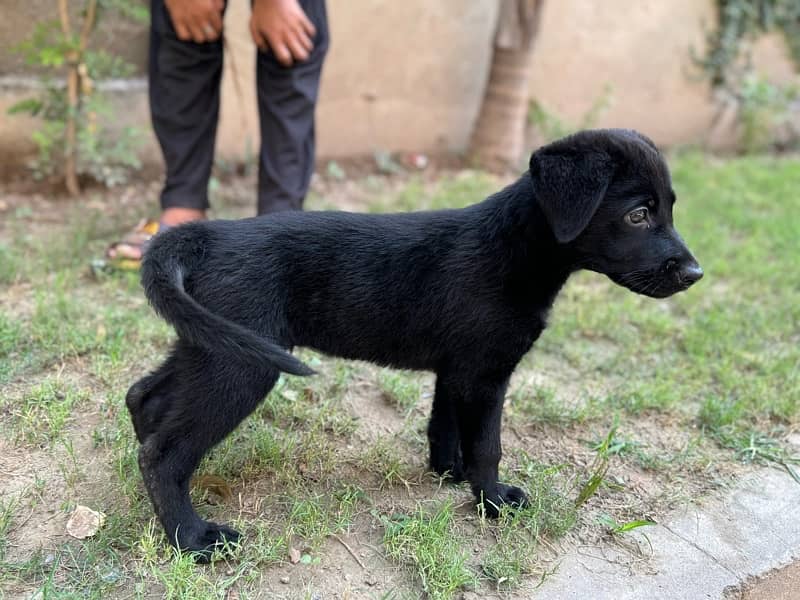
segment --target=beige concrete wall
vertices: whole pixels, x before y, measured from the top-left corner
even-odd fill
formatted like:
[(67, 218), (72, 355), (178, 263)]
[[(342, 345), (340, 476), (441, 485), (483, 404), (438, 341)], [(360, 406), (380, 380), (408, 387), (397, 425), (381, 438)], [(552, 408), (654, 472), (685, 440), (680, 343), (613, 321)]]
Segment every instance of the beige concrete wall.
[(702, 48), (704, 41), (702, 24), (715, 22), (714, 2), (691, 0), (605, 0), (601, 2), (573, 0), (546, 3), (542, 24), (542, 32), (534, 51), (530, 92), (547, 108), (571, 122), (577, 123), (608, 86), (610, 90), (610, 106), (600, 115), (599, 126), (636, 128), (645, 132), (659, 143), (670, 145), (697, 141), (709, 127), (714, 111), (709, 88), (691, 62), (689, 47)]
[[(732, 120), (714, 122), (720, 109), (707, 80), (692, 59), (690, 48), (701, 56), (705, 47), (706, 30), (716, 22), (715, 2), (703, 0), (605, 0), (601, 3), (585, 0), (546, 3), (541, 35), (534, 50), (530, 92), (547, 109), (570, 123), (579, 123), (597, 100), (610, 90), (610, 103), (600, 114), (597, 125), (603, 127), (627, 127), (642, 130), (663, 146), (706, 143), (713, 147), (726, 147), (735, 143), (736, 131)], [(773, 82), (784, 83), (798, 79), (796, 69), (789, 58), (784, 38), (778, 33), (763, 36), (752, 45), (752, 60), (757, 70)]]
[[(328, 0), (332, 42), (324, 70), (318, 114), (318, 154), (329, 157), (372, 152), (377, 149), (435, 151), (464, 149), (478, 111), (487, 76), (497, 0)], [(666, 145), (704, 142), (716, 110), (708, 84), (700, 78), (688, 55), (690, 46), (702, 50), (705, 28), (714, 25), (714, 0), (548, 0), (532, 63), (531, 92), (549, 111), (575, 124), (609, 85), (612, 103), (600, 117), (597, 125), (635, 127), (651, 135), (658, 143)], [(226, 28), (229, 49), (224, 80), (222, 118), (218, 141), (218, 152), (232, 159), (258, 147), (258, 132), (254, 88), (254, 50), (247, 28), (250, 0), (229, 0)], [(754, 54), (758, 68), (780, 82), (796, 77), (780, 38), (772, 35), (758, 45)], [(149, 125), (145, 92), (120, 95), (116, 122)], [(0, 120), (0, 154), (18, 156), (22, 139), (28, 136), (29, 124), (3, 116)], [(147, 156), (158, 156), (151, 134)], [(146, 36), (129, 31), (130, 39), (145, 43)], [(0, 90), (0, 106), (15, 93)], [(717, 142), (730, 141), (730, 131), (723, 131)], [(130, 52), (135, 56), (145, 55), (141, 48)], [(236, 94), (235, 71), (242, 94)], [(8, 4), (26, 0), (2, 0)]]
[[(489, 51), (497, 7), (495, 0), (402, 0), (328, 0), (331, 45), (324, 67), (318, 111), (318, 151), (323, 157), (366, 153), (377, 149), (400, 150), (458, 150), (465, 145), (478, 110), (490, 60)], [(249, 0), (230, 0), (225, 26), (245, 98), (238, 97), (229, 59), (224, 79), (223, 121), (218, 141), (220, 149), (241, 147), (247, 139), (257, 139), (257, 113), (253, 91), (254, 48), (248, 32)]]
[[(496, 0), (356, 0), (329, 0), (332, 45), (324, 70), (318, 114), (319, 152), (323, 157), (367, 153), (377, 149), (438, 151), (464, 149), (478, 112), (488, 72), (497, 6)], [(535, 45), (531, 74), (530, 94), (566, 123), (578, 123), (604, 91), (610, 90), (610, 105), (599, 115), (597, 127), (634, 127), (647, 133), (660, 144), (666, 146), (707, 142), (718, 109), (708, 84), (691, 60), (690, 48), (703, 52), (706, 29), (716, 22), (715, 0), (548, 0), (545, 5), (540, 34)], [(243, 119), (228, 70), (225, 83), (227, 100), (219, 148), (233, 149), (256, 132), (257, 115), (248, 80)], [(765, 36), (754, 50), (755, 65), (772, 79), (784, 82), (796, 76), (780, 35)], [(235, 42), (235, 58), (247, 74), (253, 72), (252, 45), (245, 29), (250, 0), (231, 0), (226, 26)], [(730, 126), (716, 132), (710, 143), (722, 147), (733, 142), (734, 132)]]
[(332, 32), (332, 47), (322, 84), (322, 100), (318, 111), (321, 152), (341, 153), (358, 152), (378, 148), (450, 150), (464, 148), (479, 107), (491, 57), (489, 51), (497, 8), (495, 0), (372, 0), (357, 2), (332, 0), (329, 9)]

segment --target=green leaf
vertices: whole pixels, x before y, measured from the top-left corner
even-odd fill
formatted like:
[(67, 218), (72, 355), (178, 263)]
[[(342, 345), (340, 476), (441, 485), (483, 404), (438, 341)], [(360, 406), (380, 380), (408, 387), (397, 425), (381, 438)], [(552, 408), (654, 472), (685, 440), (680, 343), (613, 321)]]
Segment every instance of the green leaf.
[(14, 104), (7, 109), (7, 114), (12, 115), (22, 113), (28, 113), (35, 116), (40, 112), (43, 107), (43, 104), (41, 100), (34, 98), (30, 98), (18, 102)]
[(576, 506), (580, 506), (587, 501), (590, 497), (594, 495), (601, 484), (603, 480), (605, 472), (593, 474), (585, 486), (581, 489), (575, 504)]
[(619, 534), (627, 532), (640, 527), (655, 525), (654, 521), (643, 519), (630, 521), (621, 524), (611, 517), (610, 515), (603, 513), (597, 517), (598, 522), (607, 527), (612, 534)]
[(64, 63), (65, 57), (58, 47), (45, 47), (40, 50), (39, 55), (39, 61), (42, 65), (47, 66), (59, 67)]
[(306, 553), (301, 555), (300, 564), (307, 565), (317, 564), (321, 561), (319, 557), (314, 557)]
[(100, 7), (104, 9), (113, 10), (117, 12), (123, 17), (142, 24), (147, 24), (149, 21), (150, 14), (146, 4), (141, 0), (100, 0)]
[(785, 467), (788, 472), (797, 483), (800, 483), (800, 474), (798, 474), (797, 470), (792, 467), (791, 465), (786, 462), (782, 462), (783, 466)]
[(597, 520), (600, 524), (604, 525), (610, 529), (613, 530), (619, 527), (619, 523), (615, 520), (609, 515), (605, 513), (601, 513), (597, 518)]
[(635, 520), (619, 525), (613, 529), (613, 533), (623, 533), (640, 527), (647, 526), (651, 526), (656, 524), (655, 522), (648, 520)]

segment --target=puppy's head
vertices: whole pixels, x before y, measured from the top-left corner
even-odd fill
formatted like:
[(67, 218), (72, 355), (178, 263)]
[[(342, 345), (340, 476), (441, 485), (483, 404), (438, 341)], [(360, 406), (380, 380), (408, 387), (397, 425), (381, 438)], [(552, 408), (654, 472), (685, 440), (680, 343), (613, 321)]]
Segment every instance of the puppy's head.
[(673, 226), (672, 214), (675, 198), (667, 165), (651, 140), (632, 130), (613, 129), (581, 132), (540, 148), (531, 156), (530, 171), (536, 200), (559, 244), (567, 246), (574, 258), (575, 267), (597, 271), (635, 292), (653, 297), (662, 298), (686, 289), (702, 277), (703, 271)]

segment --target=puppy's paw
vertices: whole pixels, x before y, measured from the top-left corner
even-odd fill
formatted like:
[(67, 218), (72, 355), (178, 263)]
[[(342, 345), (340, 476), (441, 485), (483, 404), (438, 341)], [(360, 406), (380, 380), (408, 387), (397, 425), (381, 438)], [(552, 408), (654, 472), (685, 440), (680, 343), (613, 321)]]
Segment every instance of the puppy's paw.
[(502, 507), (507, 505), (516, 508), (523, 508), (528, 505), (528, 498), (524, 491), (518, 487), (499, 483), (497, 483), (494, 490), (490, 492), (486, 490), (476, 493), (479, 509), (482, 508), (485, 515), (489, 518), (498, 518)]
[(190, 534), (178, 535), (177, 544), (183, 551), (192, 553), (197, 563), (209, 563), (215, 552), (229, 553), (238, 545), (241, 535), (235, 530), (229, 527), (210, 522), (203, 522), (201, 527)]
[(456, 461), (448, 464), (431, 464), (431, 470), (435, 473), (449, 482), (455, 484), (461, 483), (466, 480), (463, 466), (459, 457)]

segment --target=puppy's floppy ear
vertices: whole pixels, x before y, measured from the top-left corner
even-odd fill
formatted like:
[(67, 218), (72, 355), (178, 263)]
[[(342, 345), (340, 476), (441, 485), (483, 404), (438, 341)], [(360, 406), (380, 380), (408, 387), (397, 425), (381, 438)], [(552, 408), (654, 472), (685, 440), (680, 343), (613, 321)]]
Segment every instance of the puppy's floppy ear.
[(558, 242), (565, 243), (572, 241), (586, 228), (604, 196), (614, 174), (615, 164), (611, 156), (602, 150), (567, 148), (557, 143), (542, 148), (533, 154), (530, 161), (530, 174), (532, 179), (535, 198), (542, 210)]

